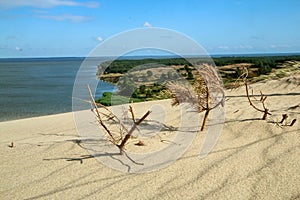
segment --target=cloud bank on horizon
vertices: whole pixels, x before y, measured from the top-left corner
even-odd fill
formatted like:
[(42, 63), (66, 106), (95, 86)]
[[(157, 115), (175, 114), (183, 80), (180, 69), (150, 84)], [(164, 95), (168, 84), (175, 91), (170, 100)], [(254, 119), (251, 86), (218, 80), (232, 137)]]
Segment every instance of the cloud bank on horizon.
[(133, 1), (129, 2), (113, 0), (92, 1), (74, 0), (22, 0), (14, 1), (0, 0), (0, 23), (2, 27), (0, 35), (0, 57), (16, 57), (87, 56), (90, 51), (105, 38), (110, 37), (124, 31), (136, 28), (148, 28), (152, 26), (171, 29), (182, 33), (194, 39), (207, 50), (209, 54), (232, 54), (300, 52), (300, 29), (298, 25), (300, 21), (300, 14), (297, 10), (300, 6), (300, 1), (294, 0), (281, 1), (263, 0), (245, 1), (247, 0), (209, 1), (200, 0), (188, 2), (181, 0), (175, 2), (170, 0), (162, 1)]

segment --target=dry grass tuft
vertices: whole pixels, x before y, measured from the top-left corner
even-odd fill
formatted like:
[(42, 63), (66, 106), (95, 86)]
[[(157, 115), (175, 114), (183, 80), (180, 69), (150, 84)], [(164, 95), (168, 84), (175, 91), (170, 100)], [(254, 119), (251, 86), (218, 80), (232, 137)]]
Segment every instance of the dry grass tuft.
[(210, 65), (205, 64), (199, 67), (198, 73), (201, 75), (196, 77), (193, 87), (183, 85), (177, 82), (171, 82), (167, 83), (167, 87), (173, 95), (173, 99), (172, 106), (178, 105), (182, 103), (189, 103), (192, 107), (197, 108), (198, 112), (202, 112), (205, 111), (205, 115), (202, 124), (201, 131), (203, 131), (210, 111), (215, 108), (219, 106), (219, 105), (224, 106), (225, 93), (222, 84), (222, 82), (218, 75), (216, 68)]

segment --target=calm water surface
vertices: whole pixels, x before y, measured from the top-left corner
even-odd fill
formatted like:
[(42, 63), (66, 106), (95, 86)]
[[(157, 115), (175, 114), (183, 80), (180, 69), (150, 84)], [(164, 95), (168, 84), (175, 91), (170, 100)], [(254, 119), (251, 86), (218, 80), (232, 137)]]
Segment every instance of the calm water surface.
[[(30, 117), (47, 115), (72, 111), (72, 94), (73, 86), (77, 71), (82, 63), (83, 58), (42, 58), (38, 59), (0, 59), (0, 121), (4, 121)], [(96, 95), (97, 97), (101, 96), (104, 91), (114, 91), (114, 86), (104, 82), (99, 82)], [(95, 65), (95, 71), (91, 71), (92, 75), (95, 75), (97, 67)]]

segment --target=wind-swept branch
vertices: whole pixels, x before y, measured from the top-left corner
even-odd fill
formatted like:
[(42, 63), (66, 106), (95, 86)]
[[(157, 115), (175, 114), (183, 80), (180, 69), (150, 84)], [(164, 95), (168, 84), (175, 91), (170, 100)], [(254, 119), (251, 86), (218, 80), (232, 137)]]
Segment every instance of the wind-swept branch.
[(198, 112), (206, 111), (202, 122), (201, 131), (203, 131), (206, 125), (206, 122), (208, 118), (210, 111), (221, 105), (224, 106), (225, 93), (222, 86), (222, 82), (220, 79), (216, 70), (213, 66), (208, 65), (204, 65), (199, 68), (198, 73), (199, 71), (200, 76), (196, 77), (193, 87), (183, 86), (181, 84), (174, 82), (168, 82), (167, 87), (173, 94), (173, 100), (172, 105), (178, 105), (182, 103), (187, 103), (192, 106), (197, 108)]

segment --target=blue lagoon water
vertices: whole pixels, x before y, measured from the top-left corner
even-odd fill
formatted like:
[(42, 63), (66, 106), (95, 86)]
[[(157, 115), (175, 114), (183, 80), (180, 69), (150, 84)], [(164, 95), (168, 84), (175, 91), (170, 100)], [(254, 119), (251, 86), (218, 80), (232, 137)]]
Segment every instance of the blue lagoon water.
[[(4, 121), (44, 115), (54, 114), (72, 111), (72, 96), (73, 86), (77, 71), (81, 65), (84, 58), (24, 58), (20, 59), (0, 59), (0, 121)], [(100, 97), (104, 91), (114, 91), (114, 85), (100, 81), (97, 90), (96, 97)], [(90, 71), (95, 75), (97, 71), (97, 66), (94, 67), (95, 71)]]

